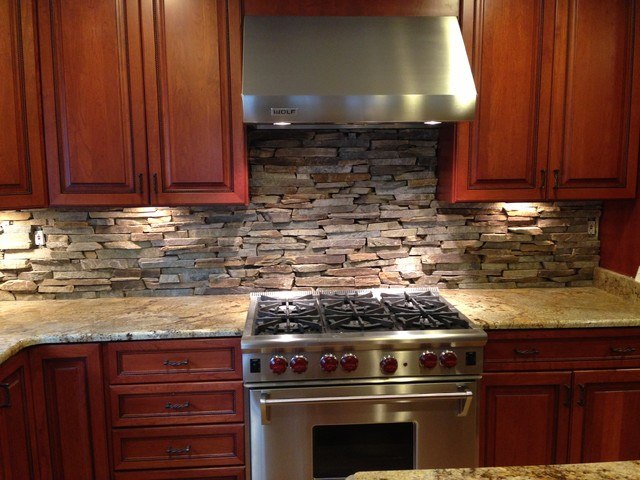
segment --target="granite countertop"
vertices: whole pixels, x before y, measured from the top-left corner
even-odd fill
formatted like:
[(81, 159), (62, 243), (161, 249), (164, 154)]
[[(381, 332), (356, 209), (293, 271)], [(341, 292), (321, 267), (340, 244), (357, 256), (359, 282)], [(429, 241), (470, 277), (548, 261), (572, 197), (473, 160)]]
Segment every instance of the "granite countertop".
[(582, 464), (542, 466), (481, 468), (473, 469), (445, 469), (356, 473), (347, 480), (637, 480), (640, 476), (640, 461), (629, 461), (627, 462), (617, 462)]
[(583, 328), (604, 327), (621, 327), (640, 326), (640, 304), (634, 303), (595, 287), (576, 288), (480, 290), (442, 290), (441, 295), (471, 320), (487, 330), (495, 329)]
[[(241, 336), (249, 304), (249, 294), (193, 297), (139, 298), (84, 300), (52, 300), (20, 302), (0, 302), (0, 363), (27, 346), (48, 343), (54, 343), (232, 336)], [(594, 287), (546, 289), (467, 290), (442, 290), (441, 294), (471, 320), (486, 329), (563, 328), (640, 326), (640, 305)]]
[(209, 337), (224, 336), (240, 336), (244, 328), (249, 302), (249, 295), (220, 295), (220, 296), (110, 299), (90, 300), (61, 300), (0, 302), (0, 363), (24, 348), (37, 344), (79, 342)]

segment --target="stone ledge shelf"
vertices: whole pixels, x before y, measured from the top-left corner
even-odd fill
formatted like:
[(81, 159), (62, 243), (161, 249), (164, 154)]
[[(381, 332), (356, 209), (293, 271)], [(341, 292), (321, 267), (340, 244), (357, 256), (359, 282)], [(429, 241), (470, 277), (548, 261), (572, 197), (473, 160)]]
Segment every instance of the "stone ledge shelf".
[(510, 479), (525, 480), (637, 480), (640, 476), (640, 461), (629, 461), (627, 462), (617, 462), (539, 466), (478, 468), (474, 469), (443, 469), (404, 471), (372, 472), (358, 473), (346, 479), (348, 480), (506, 480)]

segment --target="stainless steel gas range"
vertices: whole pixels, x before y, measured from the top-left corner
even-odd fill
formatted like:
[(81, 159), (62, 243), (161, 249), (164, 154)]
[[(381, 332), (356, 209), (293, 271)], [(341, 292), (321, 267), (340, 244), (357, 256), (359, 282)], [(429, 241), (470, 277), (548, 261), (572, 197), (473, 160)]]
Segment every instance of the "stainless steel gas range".
[(356, 471), (478, 466), (478, 448), (476, 392), (482, 369), (485, 332), (470, 323), (462, 314), (440, 297), (437, 289), (379, 289), (358, 291), (287, 292), (252, 294), (246, 327), (242, 339), (243, 370), (249, 416), (250, 479), (255, 480), (343, 479)]

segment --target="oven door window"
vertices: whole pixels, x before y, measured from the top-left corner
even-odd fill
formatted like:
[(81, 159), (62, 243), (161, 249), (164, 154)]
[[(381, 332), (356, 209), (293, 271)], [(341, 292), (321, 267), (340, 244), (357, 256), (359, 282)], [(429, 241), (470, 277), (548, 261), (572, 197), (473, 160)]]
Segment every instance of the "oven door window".
[(366, 424), (350, 425), (325, 425), (313, 427), (313, 478), (317, 480), (332, 479), (342, 479), (359, 471), (396, 470), (410, 470), (415, 468), (415, 426), (413, 422), (401, 423)]

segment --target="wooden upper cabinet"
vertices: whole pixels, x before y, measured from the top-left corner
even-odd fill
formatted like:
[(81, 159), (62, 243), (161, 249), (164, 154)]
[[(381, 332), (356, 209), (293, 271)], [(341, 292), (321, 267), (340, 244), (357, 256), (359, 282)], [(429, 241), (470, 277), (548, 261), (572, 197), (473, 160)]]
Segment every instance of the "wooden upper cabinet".
[(47, 0), (38, 3), (43, 99), (50, 200), (51, 205), (141, 205), (148, 203), (146, 138), (144, 126), (144, 105), (139, 7), (137, 2), (122, 0)]
[(161, 205), (222, 203), (241, 204), (248, 202), (248, 176), (241, 103), (241, 13), (239, 0), (184, 0), (178, 1), (148, 0), (143, 3), (143, 20), (150, 167), (152, 178), (152, 203)]
[(534, 0), (523, 2), (504, 0), (462, 0), (461, 23), (478, 91), (476, 118), (473, 122), (444, 126), (441, 145), (440, 198), (449, 201), (534, 201), (539, 200), (633, 198), (635, 194), (640, 136), (640, 26), (640, 11), (637, 0)]
[(637, 0), (559, 0), (558, 5), (558, 33), (554, 73), (550, 168), (558, 178), (553, 198), (634, 198), (636, 187), (640, 133), (640, 4)]
[(0, 0), (0, 116), (2, 128), (0, 128), (0, 209), (39, 207), (47, 206), (46, 186), (39, 100), (37, 56), (34, 6), (32, 0), (17, 2), (13, 0)]
[(251, 15), (324, 16), (418, 16), (457, 16), (459, 9), (459, 0), (321, 0), (244, 0), (244, 14)]

